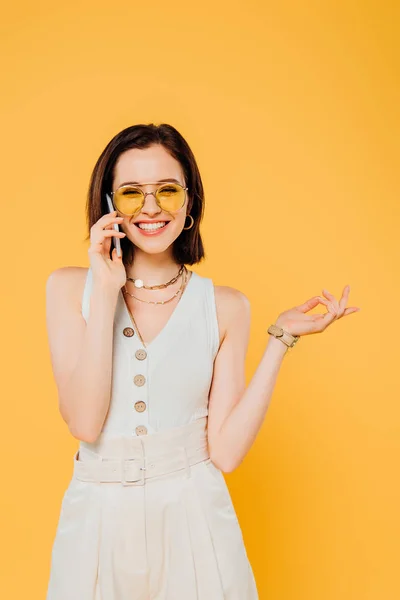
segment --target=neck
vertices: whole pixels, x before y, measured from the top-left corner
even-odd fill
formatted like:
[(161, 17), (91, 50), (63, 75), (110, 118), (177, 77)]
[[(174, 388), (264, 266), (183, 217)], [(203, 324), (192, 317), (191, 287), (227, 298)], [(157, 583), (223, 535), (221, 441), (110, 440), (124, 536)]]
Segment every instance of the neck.
[(151, 254), (143, 252), (136, 248), (133, 262), (128, 266), (126, 268), (127, 277), (130, 277), (136, 279), (142, 279), (146, 285), (156, 285), (171, 280), (178, 272), (181, 265), (175, 262), (170, 255), (162, 254)]

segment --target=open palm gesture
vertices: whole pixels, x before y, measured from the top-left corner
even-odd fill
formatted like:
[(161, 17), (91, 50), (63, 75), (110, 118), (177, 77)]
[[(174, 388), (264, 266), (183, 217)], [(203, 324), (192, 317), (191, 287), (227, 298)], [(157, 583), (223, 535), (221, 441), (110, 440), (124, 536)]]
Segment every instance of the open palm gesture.
[[(338, 302), (333, 295), (324, 289), (322, 291), (325, 298), (321, 296), (314, 296), (302, 304), (294, 307), (280, 314), (275, 324), (295, 336), (299, 336), (323, 332), (330, 324), (339, 319), (360, 310), (360, 307), (346, 307), (348, 300), (350, 289), (348, 284), (343, 291), (341, 299)], [(327, 313), (309, 315), (305, 314), (319, 304), (324, 304), (327, 308)]]

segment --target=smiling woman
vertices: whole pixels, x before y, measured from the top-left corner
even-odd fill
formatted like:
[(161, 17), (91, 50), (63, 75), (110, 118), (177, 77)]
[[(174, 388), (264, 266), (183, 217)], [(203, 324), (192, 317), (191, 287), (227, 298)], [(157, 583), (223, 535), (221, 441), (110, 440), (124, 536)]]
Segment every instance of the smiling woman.
[[(73, 476), (63, 499), (53, 549), (47, 600), (258, 600), (258, 592), (235, 509), (222, 473), (234, 470), (246, 456), (263, 424), (283, 358), (303, 335), (320, 333), (337, 320), (360, 310), (347, 305), (350, 288), (346, 286), (339, 300), (326, 290), (283, 312), (267, 330), (270, 336), (257, 370), (246, 389), (244, 368), (250, 328), (250, 305), (246, 296), (235, 288), (214, 285), (213, 280), (186, 269), (205, 257), (199, 228), (204, 209), (204, 192), (196, 161), (186, 141), (172, 125), (149, 125), (132, 125), (115, 136), (100, 155), (90, 181), (87, 206), (90, 268), (64, 267), (50, 274), (47, 285), (47, 323), (52, 363), (59, 394), (60, 411), (71, 432), (81, 442), (73, 461)], [(112, 237), (121, 239), (122, 257), (111, 247)], [(327, 307), (326, 314), (306, 314), (320, 303)], [(112, 197), (116, 210), (108, 214), (107, 195)]]
[[(198, 264), (204, 257), (204, 248), (200, 233), (200, 225), (204, 212), (204, 191), (202, 181), (195, 157), (185, 139), (171, 126), (164, 124), (158, 126), (151, 124), (128, 127), (115, 136), (101, 154), (95, 166), (91, 178), (86, 209), (89, 230), (107, 210), (104, 194), (110, 193), (118, 214), (125, 218), (120, 228), (128, 235), (120, 241), (123, 252), (123, 263), (129, 269), (134, 257), (140, 247), (142, 237), (137, 235), (137, 227), (133, 228), (134, 224), (140, 221), (154, 223), (161, 220), (168, 223), (168, 237), (160, 236), (158, 244), (163, 242), (163, 251), (167, 248), (166, 243), (172, 244), (170, 251), (176, 264)], [(167, 183), (175, 184), (174, 188)]]
[[(186, 268), (203, 260), (204, 250), (199, 228), (204, 208), (203, 188), (196, 161), (186, 141), (171, 125), (148, 125), (129, 126), (111, 140), (97, 161), (90, 181), (87, 210), (90, 233), (89, 268), (70, 267), (59, 269), (49, 277), (47, 289), (47, 317), (52, 363), (59, 391), (60, 410), (72, 434), (81, 441), (73, 460), (73, 477), (64, 495), (53, 547), (47, 600), (156, 600), (258, 600), (258, 594), (235, 509), (221, 470), (229, 463), (214, 441), (222, 419), (214, 405), (214, 418), (210, 421), (210, 396), (217, 358), (233, 315), (244, 295), (230, 287), (217, 291), (212, 280)], [(236, 347), (240, 361), (247, 336), (248, 320), (243, 318), (242, 339)], [(111, 237), (121, 239), (121, 258), (111, 248)], [(237, 390), (243, 386), (243, 368), (237, 367)], [(108, 214), (106, 194), (111, 197), (115, 211)], [(114, 231), (117, 223), (122, 231)]]

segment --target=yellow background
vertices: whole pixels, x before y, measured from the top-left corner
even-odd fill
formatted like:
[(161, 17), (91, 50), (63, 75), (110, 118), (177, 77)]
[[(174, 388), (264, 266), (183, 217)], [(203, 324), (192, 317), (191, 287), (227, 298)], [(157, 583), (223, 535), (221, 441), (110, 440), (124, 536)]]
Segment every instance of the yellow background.
[(45, 282), (51, 270), (66, 265), (88, 265), (84, 210), (89, 174), (106, 143), (120, 130), (135, 123), (168, 122), (185, 135), (198, 161), (206, 192), (206, 216), (202, 227), (208, 259), (193, 269), (220, 284), (240, 288), (252, 302), (252, 329), (245, 370), (249, 382), (267, 343), (266, 329), (279, 313), (327, 289), (339, 297), (345, 284), (351, 284), (350, 305), (362, 310), (335, 323), (322, 334), (304, 337), (284, 361), (267, 415), (257, 440), (241, 466), (226, 477), (234, 501), (262, 600), (397, 600), (400, 596), (398, 572), (400, 524), (399, 452), (400, 448), (399, 329), (399, 4), (383, 1), (295, 2), (232, 1), (72, 2), (9, 3), (4, 9), (1, 26), (2, 238), (2, 315), (1, 524), (2, 549), (0, 586), (2, 598), (44, 599), (52, 544), (63, 492), (69, 481), (77, 442), (69, 433), (58, 412), (56, 390), (52, 376), (45, 327)]

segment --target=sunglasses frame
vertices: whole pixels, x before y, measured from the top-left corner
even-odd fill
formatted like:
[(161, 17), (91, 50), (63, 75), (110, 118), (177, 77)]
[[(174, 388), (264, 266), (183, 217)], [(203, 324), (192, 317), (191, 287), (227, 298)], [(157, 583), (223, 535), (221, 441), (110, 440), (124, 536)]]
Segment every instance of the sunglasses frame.
[[(171, 212), (164, 209), (160, 204), (158, 200), (156, 195), (160, 188), (164, 186), (173, 185), (178, 186), (184, 190), (184, 200), (182, 205), (177, 211), (181, 209), (184, 205), (186, 201), (187, 197), (187, 192), (189, 188), (185, 187), (178, 183), (172, 181), (170, 182), (164, 182), (160, 184), (157, 182), (150, 182), (140, 184), (143, 185), (159, 185), (155, 191), (148, 192), (144, 192), (138, 185), (132, 184), (126, 184), (118, 187), (116, 191), (111, 191), (110, 193), (114, 208), (119, 212), (124, 215), (129, 216), (133, 216), (137, 214), (143, 208), (147, 195), (153, 195), (160, 209), (171, 214)], [(143, 199), (141, 204), (137, 211), (133, 213), (128, 214), (124, 213), (115, 206), (114, 199), (114, 194), (120, 190), (127, 187), (138, 189), (143, 195)]]

